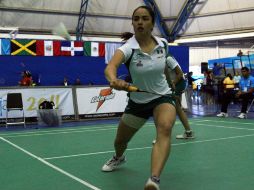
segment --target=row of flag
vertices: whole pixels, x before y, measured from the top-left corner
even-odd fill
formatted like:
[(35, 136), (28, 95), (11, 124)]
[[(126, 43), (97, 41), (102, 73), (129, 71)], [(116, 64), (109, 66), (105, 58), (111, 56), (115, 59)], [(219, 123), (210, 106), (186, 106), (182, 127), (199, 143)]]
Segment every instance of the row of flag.
[(105, 43), (101, 42), (79, 41), (60, 41), (40, 40), (18, 39), (13, 40), (7, 39), (0, 39), (0, 55), (21, 55), (44, 56), (87, 56), (104, 57), (105, 55)]

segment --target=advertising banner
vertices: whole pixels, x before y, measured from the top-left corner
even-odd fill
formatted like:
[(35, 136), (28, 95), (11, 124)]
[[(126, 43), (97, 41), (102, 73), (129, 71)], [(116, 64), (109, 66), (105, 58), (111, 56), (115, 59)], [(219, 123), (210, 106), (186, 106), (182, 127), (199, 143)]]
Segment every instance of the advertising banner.
[[(70, 88), (29, 88), (25, 89), (22, 88), (18, 89), (0, 89), (0, 118), (5, 118), (6, 116), (6, 105), (7, 93), (22, 93), (22, 97), (25, 114), (25, 117), (37, 117), (37, 111), (40, 103), (44, 101), (44, 100), (53, 101), (55, 105), (55, 108), (61, 109), (62, 115), (74, 115), (73, 98), (72, 93), (72, 89)], [(21, 113), (20, 114), (18, 110), (17, 111), (13, 111), (9, 112), (8, 117), (12, 118), (16, 118), (20, 117)]]
[(119, 91), (112, 89), (109, 87), (94, 87), (90, 88), (77, 88), (76, 91), (77, 96), (78, 114), (81, 115), (87, 115), (87, 114), (99, 116), (113, 116), (109, 113), (122, 113), (124, 110), (126, 106), (128, 101), (127, 92), (123, 91)]

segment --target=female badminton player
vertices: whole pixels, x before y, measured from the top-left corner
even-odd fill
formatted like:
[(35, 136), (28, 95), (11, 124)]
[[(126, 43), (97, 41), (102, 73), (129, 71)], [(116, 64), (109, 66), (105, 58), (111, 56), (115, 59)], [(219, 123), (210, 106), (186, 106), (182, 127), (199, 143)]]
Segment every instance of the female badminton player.
[(155, 94), (162, 94), (164, 95), (172, 93), (171, 89), (168, 84), (165, 75), (166, 67), (167, 41), (152, 35), (155, 19), (154, 13), (152, 9), (146, 6), (140, 6), (134, 10), (132, 17), (132, 23), (134, 30), (134, 34), (130, 33), (124, 33), (122, 37), (126, 43), (117, 50), (105, 69), (105, 75), (112, 88), (119, 90), (125, 90), (128, 88), (129, 84), (123, 80), (117, 78), (117, 70), (120, 64), (124, 62), (129, 62), (128, 69), (132, 80), (132, 84), (138, 88), (153, 93), (135, 92), (130, 92), (130, 98), (120, 122), (118, 128), (114, 143), (115, 151), (115, 155), (102, 166), (102, 171), (108, 172), (112, 171), (125, 162), (126, 160), (124, 153), (127, 147), (128, 143), (135, 134), (145, 123), (151, 116), (153, 116), (156, 129), (156, 142), (152, 149), (151, 158), (151, 173), (145, 185), (145, 190), (159, 190), (160, 176), (170, 153), (171, 141), (171, 133), (176, 117), (175, 102), (173, 98), (169, 96), (161, 96)]

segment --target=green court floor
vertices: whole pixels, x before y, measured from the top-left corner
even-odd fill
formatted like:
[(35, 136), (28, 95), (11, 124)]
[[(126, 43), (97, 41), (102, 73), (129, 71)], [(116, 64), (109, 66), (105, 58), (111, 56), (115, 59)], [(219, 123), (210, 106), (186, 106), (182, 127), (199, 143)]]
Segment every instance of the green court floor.
[[(127, 163), (114, 172), (108, 173), (101, 172), (101, 166), (113, 155), (113, 141), (117, 126), (114, 124), (96, 124), (87, 126), (83, 126), (60, 128), (35, 129), (20, 131), (0, 131), (0, 190), (89, 190), (142, 190), (150, 172), (150, 156), (152, 147), (151, 143), (155, 134), (154, 126), (152, 122), (148, 122), (137, 134), (130, 143), (126, 153), (127, 159)], [(176, 140), (175, 135), (183, 132), (183, 128), (178, 119), (176, 122), (173, 133), (172, 149), (170, 157), (164, 170), (161, 177), (161, 190), (252, 190), (254, 186), (254, 121), (249, 119), (243, 120), (228, 118), (224, 119), (211, 117), (201, 117), (199, 118), (191, 118), (190, 122), (195, 134), (196, 138), (192, 140)]]

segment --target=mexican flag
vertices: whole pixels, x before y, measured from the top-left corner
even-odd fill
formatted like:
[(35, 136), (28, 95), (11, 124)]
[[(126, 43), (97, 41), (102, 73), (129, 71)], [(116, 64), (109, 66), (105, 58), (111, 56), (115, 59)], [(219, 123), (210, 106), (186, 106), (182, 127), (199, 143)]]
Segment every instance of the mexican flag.
[(105, 56), (105, 43), (99, 42), (92, 42), (86, 41), (88, 42), (84, 42), (84, 55), (87, 56), (93, 56), (97, 57), (100, 56)]
[(60, 49), (61, 45), (60, 41), (51, 41), (37, 40), (36, 43), (36, 52), (37, 56), (60, 56), (61, 54), (61, 53)]

